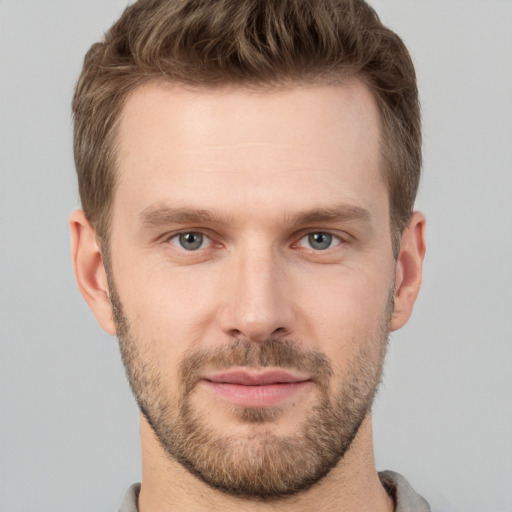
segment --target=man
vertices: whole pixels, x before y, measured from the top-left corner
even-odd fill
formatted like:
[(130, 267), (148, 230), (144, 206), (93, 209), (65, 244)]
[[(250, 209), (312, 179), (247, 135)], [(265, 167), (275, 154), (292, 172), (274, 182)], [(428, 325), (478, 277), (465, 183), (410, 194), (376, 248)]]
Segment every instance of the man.
[(118, 337), (129, 381), (141, 412), (142, 484), (131, 487), (120, 510), (145, 512), (223, 510), (428, 511), (428, 505), (398, 473), (376, 473), (372, 445), (371, 407), (380, 380), (389, 332), (406, 324), (419, 289), (425, 248), (423, 215), (413, 210), (421, 163), (420, 119), (414, 68), (401, 40), (381, 24), (373, 10), (361, 0), (260, 1), (141, 0), (131, 6), (86, 57), (73, 102), (75, 121), (75, 156), (83, 209), (70, 218), (73, 259), (79, 288), (103, 329)]

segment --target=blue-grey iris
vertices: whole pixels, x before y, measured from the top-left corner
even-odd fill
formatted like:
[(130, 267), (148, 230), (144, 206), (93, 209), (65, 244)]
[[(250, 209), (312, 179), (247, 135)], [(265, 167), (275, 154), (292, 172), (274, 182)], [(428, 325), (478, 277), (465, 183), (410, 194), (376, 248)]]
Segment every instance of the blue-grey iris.
[(329, 248), (332, 242), (333, 237), (330, 233), (318, 232), (316, 233), (312, 233), (308, 235), (308, 241), (311, 247), (316, 250), (324, 250)]
[(183, 233), (179, 235), (179, 242), (182, 247), (187, 250), (196, 250), (200, 248), (203, 243), (204, 236), (200, 233), (192, 232), (186, 232), (188, 233)]

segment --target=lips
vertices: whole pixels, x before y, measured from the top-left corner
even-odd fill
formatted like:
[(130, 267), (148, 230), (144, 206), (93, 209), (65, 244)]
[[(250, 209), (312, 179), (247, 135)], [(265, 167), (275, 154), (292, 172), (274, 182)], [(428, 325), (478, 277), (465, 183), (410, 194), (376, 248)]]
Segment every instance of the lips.
[(231, 371), (207, 375), (202, 380), (207, 389), (219, 397), (235, 405), (246, 407), (271, 407), (276, 406), (297, 395), (313, 383), (308, 376), (281, 370), (268, 370), (260, 372), (245, 370), (235, 370)]

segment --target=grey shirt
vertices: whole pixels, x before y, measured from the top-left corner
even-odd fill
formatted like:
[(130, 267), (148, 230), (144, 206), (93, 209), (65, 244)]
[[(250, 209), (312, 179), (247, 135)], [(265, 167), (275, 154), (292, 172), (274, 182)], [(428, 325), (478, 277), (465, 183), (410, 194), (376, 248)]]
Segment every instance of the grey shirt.
[[(404, 477), (397, 473), (390, 471), (379, 472), (380, 480), (388, 493), (396, 503), (395, 512), (431, 512), (430, 506), (424, 498), (416, 493)], [(138, 512), (137, 502), (140, 489), (140, 484), (133, 484), (126, 493), (120, 508), (118, 512)]]

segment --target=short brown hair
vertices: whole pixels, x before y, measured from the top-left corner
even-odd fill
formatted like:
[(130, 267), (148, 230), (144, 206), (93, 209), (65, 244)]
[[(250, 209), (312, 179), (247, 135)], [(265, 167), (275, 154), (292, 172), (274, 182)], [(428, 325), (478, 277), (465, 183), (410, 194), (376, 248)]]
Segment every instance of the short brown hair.
[(420, 176), (421, 160), (421, 119), (415, 73), (408, 51), (400, 38), (382, 24), (374, 10), (364, 0), (139, 0), (128, 8), (106, 34), (103, 41), (93, 45), (86, 56), (73, 101), (74, 127), (74, 151), (82, 207), (101, 241), (108, 242), (110, 212), (116, 181), (116, 139), (121, 112), (128, 95), (137, 87), (151, 80), (166, 80), (178, 83), (211, 87), (228, 84), (251, 86), (276, 87), (303, 83), (330, 82), (353, 77), (360, 79), (370, 88), (380, 108), (382, 149), (385, 165), (384, 174), (390, 198), (390, 214), (394, 254), (398, 251), (401, 234), (411, 216)]

